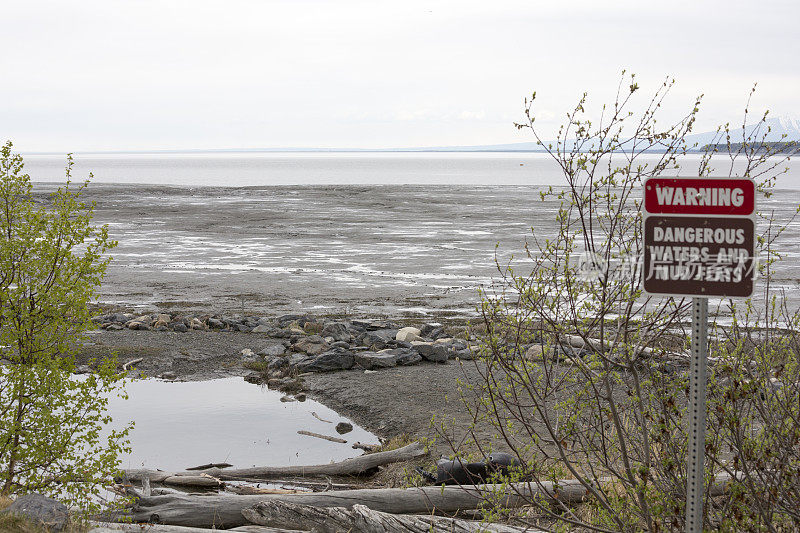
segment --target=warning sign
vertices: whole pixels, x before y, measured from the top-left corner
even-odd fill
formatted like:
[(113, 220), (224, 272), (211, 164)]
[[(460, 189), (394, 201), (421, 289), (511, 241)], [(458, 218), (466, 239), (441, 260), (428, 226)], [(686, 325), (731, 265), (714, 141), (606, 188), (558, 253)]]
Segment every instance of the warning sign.
[(651, 178), (645, 182), (644, 255), (643, 273), (645, 292), (652, 294), (683, 296), (704, 296), (747, 297), (753, 293), (756, 266), (754, 258), (755, 234), (755, 188), (749, 179)]

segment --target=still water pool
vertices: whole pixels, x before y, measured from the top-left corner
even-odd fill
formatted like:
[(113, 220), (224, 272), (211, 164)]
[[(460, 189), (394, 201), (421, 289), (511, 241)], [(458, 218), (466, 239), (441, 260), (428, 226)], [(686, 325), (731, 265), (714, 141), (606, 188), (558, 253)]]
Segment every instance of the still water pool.
[[(179, 470), (203, 464), (226, 462), (238, 467), (278, 465), (318, 464), (342, 460), (363, 453), (350, 447), (353, 442), (378, 443), (375, 436), (318, 402), (310, 400), (285, 403), (280, 401), (282, 393), (245, 382), (241, 377), (207, 381), (189, 382), (168, 382), (151, 379), (132, 381), (126, 386), (129, 396), (128, 400), (113, 398), (108, 407), (114, 419), (113, 427), (119, 427), (131, 420), (136, 422), (130, 436), (132, 453), (122, 458), (122, 467)], [(348, 443), (343, 444), (297, 434), (298, 429), (347, 439)], [(354, 430), (344, 435), (338, 435), (334, 426), (341, 421), (351, 422)], [(312, 413), (327, 421), (318, 420)]]

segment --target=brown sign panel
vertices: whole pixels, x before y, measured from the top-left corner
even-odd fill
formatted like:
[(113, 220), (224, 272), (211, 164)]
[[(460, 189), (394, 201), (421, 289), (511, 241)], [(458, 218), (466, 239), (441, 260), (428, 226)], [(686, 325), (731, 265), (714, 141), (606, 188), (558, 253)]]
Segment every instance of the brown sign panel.
[(644, 290), (651, 294), (695, 296), (746, 297), (752, 295), (755, 275), (754, 250), (755, 228), (753, 218), (732, 217), (654, 216), (646, 216), (644, 223)]

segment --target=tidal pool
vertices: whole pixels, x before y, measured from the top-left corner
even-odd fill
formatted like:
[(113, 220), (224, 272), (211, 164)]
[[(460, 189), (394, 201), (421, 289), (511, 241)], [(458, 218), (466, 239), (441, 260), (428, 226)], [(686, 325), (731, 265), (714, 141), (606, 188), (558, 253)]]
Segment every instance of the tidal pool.
[[(119, 427), (132, 420), (136, 423), (130, 434), (132, 453), (122, 458), (122, 467), (178, 470), (209, 463), (229, 463), (236, 467), (275, 465), (321, 464), (357, 456), (363, 452), (351, 448), (353, 442), (377, 443), (377, 437), (318, 402), (311, 400), (284, 403), (280, 401), (282, 393), (245, 382), (241, 377), (207, 381), (189, 382), (168, 382), (151, 379), (133, 381), (127, 384), (128, 400), (113, 398), (109, 403), (109, 410), (114, 419), (113, 427)], [(297, 434), (298, 429), (347, 439), (347, 445)], [(339, 436), (334, 426), (341, 420), (353, 424), (353, 431)], [(324, 422), (313, 416), (312, 412), (329, 422)]]

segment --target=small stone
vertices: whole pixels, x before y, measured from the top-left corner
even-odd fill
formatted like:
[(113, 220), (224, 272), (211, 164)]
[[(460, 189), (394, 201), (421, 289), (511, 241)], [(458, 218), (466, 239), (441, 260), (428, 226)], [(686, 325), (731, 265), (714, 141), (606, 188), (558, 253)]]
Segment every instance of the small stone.
[(251, 332), (256, 333), (269, 333), (273, 330), (272, 326), (260, 324), (252, 329)]
[(335, 428), (338, 434), (345, 434), (350, 432), (354, 429), (353, 428), (352, 424), (345, 422), (339, 422), (336, 426)]
[(58, 501), (36, 493), (18, 496), (3, 512), (25, 517), (31, 521), (41, 525), (51, 531), (62, 531), (66, 526), (69, 516), (67, 507)]
[(280, 401), (286, 403), (290, 402), (294, 402), (297, 400), (291, 396), (285, 395), (280, 398)]
[(188, 331), (189, 329), (186, 325), (181, 322), (177, 322), (179, 323), (175, 323), (172, 327), (173, 331), (183, 333)]
[(108, 331), (119, 331), (125, 329), (124, 326), (120, 325), (116, 323), (113, 323), (108, 325), (105, 329)]
[(190, 328), (194, 330), (204, 330), (207, 328), (206, 327), (201, 320), (197, 318), (193, 318), (190, 323)]
[(253, 331), (252, 330), (252, 328), (244, 324), (239, 324), (236, 326), (236, 330), (240, 332), (245, 332), (245, 333)]
[(304, 393), (299, 393), (295, 395), (296, 400), (300, 402), (305, 402), (307, 398), (306, 394)]
[(177, 375), (173, 372), (169, 371), (163, 373), (158, 376), (161, 379), (165, 380), (169, 380), (169, 381), (177, 379)]

